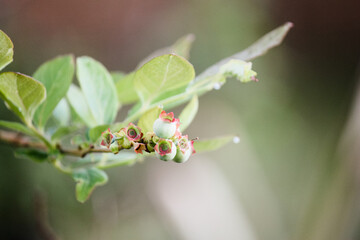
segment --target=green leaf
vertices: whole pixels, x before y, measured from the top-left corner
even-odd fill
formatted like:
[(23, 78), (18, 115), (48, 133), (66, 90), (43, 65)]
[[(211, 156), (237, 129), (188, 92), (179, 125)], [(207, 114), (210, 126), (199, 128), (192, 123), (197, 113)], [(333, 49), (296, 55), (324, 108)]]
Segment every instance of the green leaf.
[(28, 76), (22, 74), (11, 72), (6, 72), (1, 74), (0, 75), (0, 97), (6, 102), (8, 107), (17, 115), (28, 125), (31, 125), (32, 118), (37, 107), (45, 100), (46, 96), (46, 92), (45, 88), (43, 84), (32, 78)]
[(72, 55), (68, 55), (64, 56), (61, 56), (54, 59), (46, 62), (39, 67), (34, 74), (33, 77), (43, 83), (46, 89), (47, 95), (46, 99), (39, 107), (36, 112), (34, 117), (34, 121), (40, 128), (44, 127), (51, 114), (60, 101), (66, 94), (72, 81), (74, 74), (74, 61)]
[(15, 157), (20, 158), (29, 159), (36, 162), (44, 162), (48, 160), (49, 156), (49, 154), (43, 151), (35, 149), (23, 148), (19, 148), (15, 150)]
[(101, 169), (105, 169), (114, 167), (119, 166), (129, 166), (134, 164), (135, 162), (143, 157), (141, 154), (137, 154), (133, 152), (127, 152), (123, 150), (123, 151), (115, 155), (116, 154), (101, 154), (103, 155), (101, 159), (97, 165), (97, 167)]
[[(119, 101), (124, 104), (130, 104), (136, 102), (139, 98), (134, 88), (134, 80), (135, 72), (132, 72), (126, 75), (120, 72), (114, 72), (111, 74), (115, 82)], [(178, 40), (171, 46), (157, 50), (141, 61), (137, 67), (137, 69), (139, 68), (149, 61), (156, 57), (166, 54), (175, 54), (182, 57), (188, 59), (191, 46), (195, 38), (193, 34), (189, 34), (184, 36)]]
[(152, 59), (159, 56), (167, 54), (174, 54), (182, 57), (186, 59), (189, 59), (190, 53), (189, 55), (190, 51), (193, 41), (195, 40), (195, 36), (192, 34), (188, 34), (179, 39), (171, 46), (156, 50), (156, 51), (152, 53), (144, 59), (138, 64), (137, 69), (139, 68)]
[(115, 85), (110, 74), (103, 65), (99, 62), (87, 56), (77, 58), (77, 75), (81, 88), (86, 100), (90, 110), (97, 124), (95, 125), (110, 124), (114, 121), (118, 111), (119, 106), (118, 101), (117, 94), (115, 89)]
[(111, 76), (115, 84), (116, 84), (121, 80), (127, 76), (128, 74), (125, 73), (120, 71), (114, 71), (110, 73)]
[(62, 98), (55, 108), (52, 114), (53, 116), (53, 117), (58, 124), (58, 125), (62, 126), (66, 126), (69, 124), (71, 117), (71, 111), (68, 103), (65, 98)]
[(1, 70), (6, 66), (13, 61), (13, 55), (14, 53), (13, 48), (13, 44), (9, 37), (2, 31), (0, 29), (0, 70)]
[(3, 127), (19, 132), (20, 132), (27, 135), (31, 136), (35, 136), (32, 130), (31, 130), (22, 124), (20, 123), (15, 122), (11, 122), (0, 120), (0, 126)]
[(293, 25), (292, 23), (288, 22), (283, 25), (279, 27), (268, 33), (261, 38), (249, 47), (246, 49), (240, 52), (222, 60), (208, 68), (196, 78), (195, 83), (210, 76), (216, 75), (220, 72), (220, 68), (231, 60), (234, 59), (248, 61), (253, 59), (264, 54), (269, 50), (274, 47), (278, 46), (282, 42), (286, 35)]
[(135, 75), (134, 82), (135, 88), (143, 104), (148, 104), (159, 95), (167, 91), (172, 91), (178, 88), (185, 86), (193, 79), (195, 74), (193, 66), (189, 62), (183, 58), (175, 55), (170, 54), (168, 55), (164, 55), (153, 59), (144, 65), (137, 71)]
[(76, 197), (79, 202), (84, 203), (88, 198), (94, 189), (95, 187), (103, 185), (108, 181), (108, 178), (105, 172), (96, 168), (90, 168), (86, 169), (80, 169), (73, 172), (73, 178), (76, 182)]
[(119, 102), (123, 104), (130, 104), (136, 102), (139, 98), (135, 90), (134, 85), (134, 80), (135, 72), (131, 72), (133, 73), (130, 73), (125, 76), (121, 76), (115, 73), (111, 73), (113, 78), (116, 83), (116, 89)]
[(160, 114), (162, 110), (162, 108), (158, 107), (154, 107), (146, 112), (146, 113), (142, 115), (138, 122), (138, 125), (141, 129), (144, 134), (148, 132), (153, 132), (153, 125), (156, 119), (158, 119)]
[(98, 140), (102, 133), (103, 132), (108, 128), (109, 128), (110, 125), (106, 124), (107, 125), (100, 125), (90, 129), (88, 132), (88, 136), (91, 142), (94, 143)]
[(209, 139), (198, 141), (194, 141), (194, 148), (196, 152), (212, 151), (220, 148), (232, 141), (237, 143), (239, 139), (239, 138), (233, 135), (229, 135), (225, 136)]
[(189, 59), (190, 57), (190, 50), (195, 38), (194, 34), (187, 34), (179, 39), (171, 46), (172, 50), (168, 53), (173, 53), (180, 56), (186, 58), (184, 59)]
[(286, 22), (286, 23), (273, 30), (262, 37), (250, 46), (244, 50), (230, 57), (231, 58), (238, 59), (246, 61), (248, 61), (265, 54), (266, 53), (272, 48), (273, 48), (281, 44), (283, 40), (289, 31), (293, 26), (293, 23), (289, 22)]
[(69, 134), (72, 133), (78, 129), (76, 126), (62, 126), (64, 127), (60, 127), (52, 134), (51, 139), (52, 141), (56, 141)]
[(87, 138), (87, 137), (82, 134), (78, 134), (74, 136), (73, 136), (70, 141), (72, 145), (77, 145), (83, 148), (85, 148), (89, 147), (89, 143), (90, 144)]
[(69, 90), (67, 94), (67, 98), (69, 102), (70, 105), (79, 118), (89, 127), (95, 127), (97, 124), (98, 126), (97, 121), (94, 116), (93, 116), (87, 103), (84, 95), (80, 89), (75, 85), (72, 84), (69, 89)]
[(181, 132), (185, 130), (191, 123), (195, 117), (196, 114), (198, 110), (198, 104), (199, 106), (198, 99), (198, 98), (195, 94), (194, 97), (192, 99), (185, 108), (184, 108), (179, 117), (180, 121), (180, 130)]
[(142, 157), (142, 155), (138, 154), (137, 155), (134, 151), (128, 150), (123, 150), (117, 154), (103, 153), (105, 154), (93, 153), (89, 154), (84, 158), (80, 158), (75, 162), (72, 165), (73, 168), (77, 168), (85, 166), (96, 166), (97, 168), (104, 169), (111, 168), (117, 166), (133, 165), (138, 159)]

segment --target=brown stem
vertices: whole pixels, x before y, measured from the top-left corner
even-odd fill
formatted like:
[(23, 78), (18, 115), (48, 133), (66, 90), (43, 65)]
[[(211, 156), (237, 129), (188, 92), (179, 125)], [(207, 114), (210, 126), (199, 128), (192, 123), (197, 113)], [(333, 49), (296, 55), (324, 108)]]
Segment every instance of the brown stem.
[(18, 147), (35, 148), (43, 150), (46, 150), (47, 148), (42, 142), (38, 142), (34, 141), (29, 137), (23, 135), (19, 133), (8, 131), (0, 130), (0, 141), (7, 143), (14, 146)]
[[(34, 141), (29, 137), (23, 135), (19, 133), (9, 131), (1, 130), (0, 131), (0, 141), (13, 145), (17, 147), (34, 148), (46, 151), (48, 148), (41, 142)], [(84, 158), (87, 154), (92, 153), (111, 153), (111, 150), (107, 149), (99, 148), (95, 148), (92, 144), (89, 148), (85, 149), (67, 149), (63, 148), (59, 143), (57, 147), (60, 152), (66, 155), (74, 156)]]
[(111, 153), (111, 151), (110, 149), (94, 148), (94, 147), (92, 144), (89, 148), (85, 149), (65, 149), (60, 146), (62, 145), (57, 145), (57, 147), (60, 151), (62, 153), (66, 155), (68, 155), (75, 156), (83, 158), (84, 157), (88, 154), (91, 153)]

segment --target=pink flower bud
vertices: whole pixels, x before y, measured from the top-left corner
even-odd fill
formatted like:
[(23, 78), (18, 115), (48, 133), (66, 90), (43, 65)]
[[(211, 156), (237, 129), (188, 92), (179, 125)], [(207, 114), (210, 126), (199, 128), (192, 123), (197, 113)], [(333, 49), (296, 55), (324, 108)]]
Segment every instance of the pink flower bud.
[(107, 130), (102, 133), (102, 136), (103, 140), (101, 141), (101, 145), (107, 147), (108, 149), (113, 141), (114, 137), (114, 136), (111, 132), (109, 128)]
[(132, 123), (128, 123), (130, 124), (125, 128), (125, 132), (127, 136), (130, 141), (138, 141), (142, 139), (143, 133), (142, 133), (140, 128), (136, 126)]
[(135, 142), (134, 145), (134, 151), (139, 154), (143, 154), (143, 151), (146, 151), (146, 145), (143, 143), (139, 143)]

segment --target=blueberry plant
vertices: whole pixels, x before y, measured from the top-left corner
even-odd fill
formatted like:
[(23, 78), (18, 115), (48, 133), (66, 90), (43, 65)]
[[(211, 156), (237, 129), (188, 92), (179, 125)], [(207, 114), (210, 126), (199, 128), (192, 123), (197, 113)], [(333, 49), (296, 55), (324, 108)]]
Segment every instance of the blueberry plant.
[[(76, 199), (81, 202), (86, 201), (95, 187), (105, 184), (109, 179), (103, 169), (125, 165), (131, 165), (145, 158), (154, 157), (161, 160), (182, 163), (188, 161), (193, 153), (218, 149), (232, 140), (239, 141), (235, 136), (229, 135), (207, 140), (192, 139), (182, 134), (193, 120), (198, 109), (198, 97), (214, 89), (219, 89), (230, 77), (244, 83), (257, 81), (256, 74), (249, 61), (265, 53), (271, 48), (280, 44), (293, 23), (286, 23), (261, 38), (248, 48), (217, 63), (195, 77), (194, 67), (188, 62), (189, 53), (194, 37), (190, 35), (185, 36), (169, 47), (158, 50), (146, 58), (130, 73), (110, 72), (99, 62), (88, 56), (83, 56), (75, 58), (71, 55), (60, 56), (44, 63), (31, 76), (15, 72), (0, 72), (0, 96), (8, 109), (18, 116), (21, 122), (12, 122), (0, 120), (0, 126), (11, 130), (0, 130), (0, 140), (14, 146), (16, 156), (51, 164), (57, 169), (71, 176), (76, 181)], [(13, 45), (10, 39), (4, 32), (0, 31), (0, 70), (13, 61)], [(116, 122), (119, 110), (125, 105), (132, 105), (125, 119)], [(178, 119), (168, 110), (182, 104), (186, 104)], [(72, 83), (75, 74), (78, 84)]]

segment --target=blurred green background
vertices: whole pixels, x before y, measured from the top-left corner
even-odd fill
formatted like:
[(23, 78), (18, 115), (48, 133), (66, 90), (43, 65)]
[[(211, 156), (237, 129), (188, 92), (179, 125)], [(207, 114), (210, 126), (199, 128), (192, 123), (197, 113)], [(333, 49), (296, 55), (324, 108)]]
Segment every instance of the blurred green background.
[[(74, 195), (74, 183), (71, 178), (57, 171), (52, 166), (14, 158), (12, 148), (0, 143), (0, 239), (57, 239), (96, 239), (238, 239), (299, 240), (360, 239), (360, 151), (360, 100), (356, 101), (359, 75), (358, 64), (360, 49), (360, 2), (353, 0), (336, 1), (242, 0), (149, 0), (145, 1), (101, 0), (56, 1), (36, 0), (0, 0), (0, 28), (10, 36), (15, 46), (14, 62), (5, 69), (17, 71), (31, 75), (42, 62), (61, 54), (89, 55), (102, 62), (110, 70), (132, 71), (139, 61), (154, 50), (171, 44), (178, 38), (188, 33), (194, 33), (196, 37), (190, 60), (198, 73), (217, 61), (241, 50), (266, 33), (286, 21), (292, 21), (295, 25), (283, 44), (266, 55), (253, 61), (253, 67), (258, 73), (259, 83), (241, 84), (237, 81), (230, 81), (219, 91), (213, 91), (200, 98), (200, 109), (195, 120), (186, 132), (192, 137), (205, 138), (235, 132), (241, 139), (240, 144), (231, 144), (215, 152), (194, 155), (188, 163), (180, 165), (150, 159), (130, 167), (118, 167), (107, 171), (110, 180), (106, 185), (95, 190), (90, 200), (83, 204), (77, 202)], [(0, 115), (2, 120), (16, 120), (1, 102)], [(48, 219), (43, 218), (45, 208), (40, 206), (47, 206)], [(45, 235), (50, 228), (55, 233)], [(126, 115), (124, 110), (118, 119)]]

